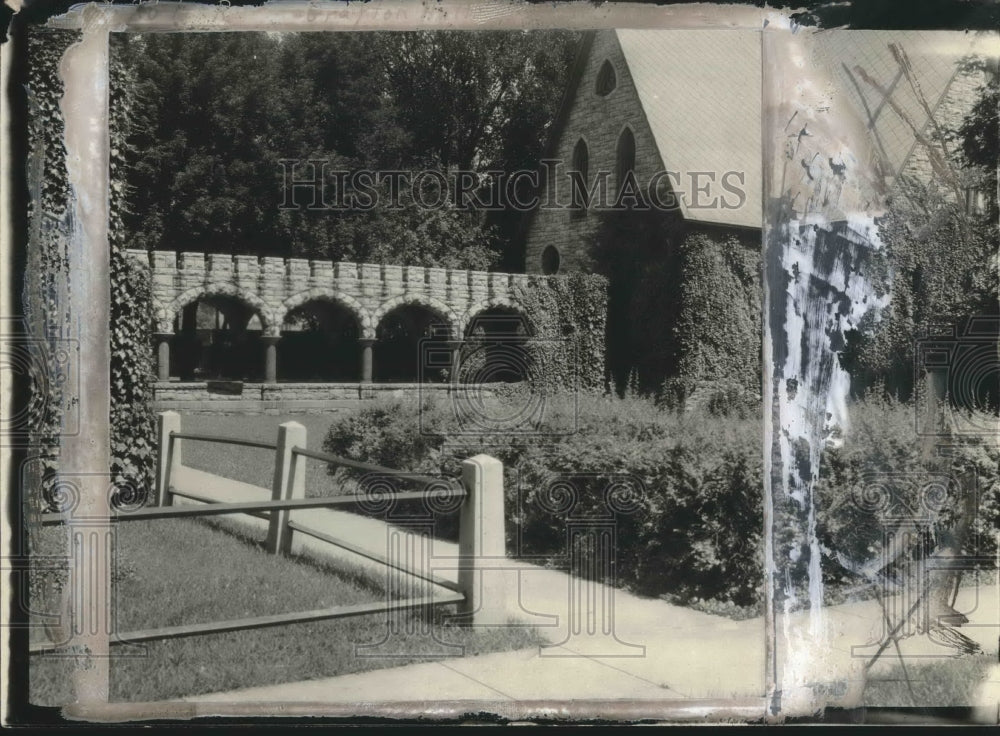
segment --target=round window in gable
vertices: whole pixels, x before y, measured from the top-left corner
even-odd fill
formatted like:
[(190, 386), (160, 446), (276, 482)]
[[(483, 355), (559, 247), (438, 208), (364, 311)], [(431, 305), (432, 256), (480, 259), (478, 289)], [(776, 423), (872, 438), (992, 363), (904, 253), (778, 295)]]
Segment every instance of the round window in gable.
[(615, 89), (616, 83), (616, 76), (614, 68), (610, 61), (605, 60), (598, 73), (596, 83), (596, 93), (600, 96), (605, 96)]
[(549, 245), (543, 251), (541, 259), (543, 273), (547, 275), (553, 275), (558, 272), (560, 264), (560, 255), (558, 250), (555, 246)]

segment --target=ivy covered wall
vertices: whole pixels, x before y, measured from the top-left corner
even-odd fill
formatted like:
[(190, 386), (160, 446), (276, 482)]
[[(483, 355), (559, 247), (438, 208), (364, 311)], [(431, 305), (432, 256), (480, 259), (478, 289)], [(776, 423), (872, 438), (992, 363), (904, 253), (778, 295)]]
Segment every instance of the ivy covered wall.
[(754, 406), (760, 398), (762, 359), (762, 285), (760, 235), (755, 231), (691, 228), (680, 244), (680, 309), (673, 327), (678, 351), (677, 375), (667, 386), (686, 406), (707, 404), (709, 409)]
[(30, 397), (27, 404), (26, 426), (29, 433), (29, 444), (38, 461), (26, 465), (27, 476), (22, 479), (27, 502), (37, 510), (59, 507), (70, 500), (57, 497), (53, 477), (58, 466), (60, 438), (70, 427), (75, 402), (65, 384), (78, 356), (69, 337), (67, 305), (71, 278), (68, 265), (70, 211), (63, 121), (58, 104), (64, 92), (57, 65), (66, 49), (81, 37), (78, 31), (34, 31), (27, 36), (29, 60), (26, 96), (28, 109), (28, 154), (27, 171), (29, 232), (21, 304), (25, 318), (25, 344), (30, 362)]
[(121, 53), (122, 37), (112, 35), (110, 62), (110, 221), (109, 225), (111, 296), (111, 441), (112, 471), (119, 494), (117, 501), (123, 504), (137, 504), (152, 498), (156, 450), (154, 413), (152, 408), (154, 371), (152, 349), (152, 306), (151, 283), (148, 266), (127, 255), (127, 232), (123, 220), (127, 206), (125, 166), (130, 122), (133, 118), (135, 83), (133, 68), (125, 63)]
[(673, 213), (652, 210), (605, 213), (593, 249), (595, 267), (608, 276), (608, 381), (619, 392), (630, 390), (655, 396), (674, 405), (709, 404), (709, 409), (754, 406), (760, 395), (762, 290), (759, 230), (703, 226), (687, 223)]
[(605, 352), (607, 305), (607, 278), (596, 274), (573, 273), (556, 278), (534, 277), (529, 279), (528, 286), (520, 290), (519, 300), (535, 330), (535, 339), (528, 343), (529, 352), (538, 368), (536, 377), (542, 385), (551, 389), (574, 387), (583, 392), (603, 392), (605, 388)]
[[(74, 276), (68, 269), (69, 227), (73, 213), (69, 208), (70, 190), (66, 168), (65, 129), (59, 105), (64, 89), (57, 70), (64, 51), (81, 37), (79, 32), (33, 29), (29, 35), (28, 133), (29, 239), (22, 299), (34, 362), (28, 420), (33, 444), (42, 459), (42, 477), (27, 480), (31, 488), (42, 486), (45, 506), (58, 509), (61, 500), (46, 492), (58, 466), (60, 434), (72, 430), (75, 399), (65, 391), (66, 377), (78, 360), (86, 360), (75, 352), (68, 328), (72, 316), (66, 310)], [(124, 64), (112, 54), (111, 69), (110, 255), (111, 277), (111, 447), (113, 480), (124, 492), (119, 502), (140, 503), (152, 487), (154, 462), (154, 426), (151, 405), (151, 351), (149, 278), (133, 260), (126, 257), (122, 216), (125, 206), (123, 163), (133, 87)]]

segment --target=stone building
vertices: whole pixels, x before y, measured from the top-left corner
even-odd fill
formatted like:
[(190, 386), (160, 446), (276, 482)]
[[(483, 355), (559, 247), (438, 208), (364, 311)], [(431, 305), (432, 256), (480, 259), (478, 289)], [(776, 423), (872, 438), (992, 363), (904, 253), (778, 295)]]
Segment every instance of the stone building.
[(565, 209), (542, 206), (536, 209), (526, 233), (526, 272), (553, 273), (593, 268), (589, 252), (600, 221), (588, 208), (574, 207), (568, 171), (581, 170), (588, 182), (605, 175), (611, 205), (628, 171), (633, 172), (636, 182), (645, 190), (652, 180), (660, 192), (662, 204), (670, 206), (668, 187), (677, 199), (677, 213), (687, 222), (713, 227), (759, 230), (761, 225), (760, 34), (746, 30), (656, 31), (617, 29), (587, 33), (583, 38), (560, 111), (554, 124), (546, 159), (560, 162), (543, 184), (541, 203), (556, 199)]
[[(656, 391), (680, 375), (690, 380), (687, 388), (737, 383), (750, 392), (760, 381), (746, 355), (761, 344), (759, 262), (762, 222), (761, 33), (750, 29), (669, 31), (616, 29), (589, 32), (582, 40), (542, 166), (540, 204), (527, 219), (524, 232), (525, 270), (530, 273), (602, 272), (610, 278), (608, 369), (619, 390), (636, 377), (639, 388)], [(985, 76), (959, 62), (977, 49), (974, 35), (915, 32), (852, 31), (815, 35), (814, 46), (818, 61), (832, 71), (831, 98), (837, 111), (861, 117), (869, 132), (876, 160), (867, 162), (890, 194), (908, 176), (928, 182), (938, 175), (934, 163), (938, 128), (956, 128), (972, 107)], [(691, 285), (691, 269), (734, 271)], [(626, 181), (630, 173), (642, 198), (635, 200)], [(574, 187), (572, 172), (580, 172), (587, 188)], [(969, 206), (978, 206), (982, 195), (968, 191)], [(693, 293), (696, 288), (720, 291), (708, 298)], [(802, 161), (804, 174), (824, 162)], [(756, 286), (745, 277), (747, 267), (757, 272)], [(736, 314), (747, 316), (741, 328), (731, 325)]]

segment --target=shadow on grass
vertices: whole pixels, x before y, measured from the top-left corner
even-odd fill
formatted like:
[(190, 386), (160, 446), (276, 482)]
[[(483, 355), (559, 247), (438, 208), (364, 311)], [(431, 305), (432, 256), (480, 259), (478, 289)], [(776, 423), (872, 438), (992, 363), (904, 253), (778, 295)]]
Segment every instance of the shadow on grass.
[[(140, 646), (114, 647), (111, 665), (111, 700), (116, 701), (153, 701), (274, 684), (316, 679), (456, 656), (468, 656), (535, 646), (545, 640), (530, 628), (472, 629), (451, 625), (445, 619), (455, 606), (441, 606), (426, 610), (368, 614), (355, 617), (150, 642)], [(218, 523), (174, 519), (125, 523), (116, 528), (117, 577), (114, 595), (116, 630), (125, 631), (224, 620), (384, 601), (385, 590), (363, 569), (300, 557), (277, 557), (266, 552), (261, 538), (244, 529), (220, 529)], [(73, 661), (64, 657), (32, 655), (30, 667), (30, 700), (39, 705), (61, 705), (72, 701), (71, 680)]]

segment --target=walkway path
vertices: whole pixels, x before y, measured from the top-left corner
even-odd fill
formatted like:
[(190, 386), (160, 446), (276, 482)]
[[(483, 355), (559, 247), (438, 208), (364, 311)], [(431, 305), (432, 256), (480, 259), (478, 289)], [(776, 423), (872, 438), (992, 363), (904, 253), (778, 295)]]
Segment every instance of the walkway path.
[[(595, 635), (570, 636), (571, 590), (580, 593), (581, 585), (562, 572), (510, 559), (504, 574), (511, 594), (507, 613), (513, 618), (535, 624), (554, 645), (473, 657), (445, 659), (345, 676), (267, 686), (187, 698), (189, 702), (204, 703), (211, 713), (225, 713), (224, 703), (343, 703), (477, 700), (496, 702), (535, 700), (652, 700), (682, 703), (710, 699), (737, 700), (761, 712), (765, 685), (764, 630), (762, 619), (734, 621), (595, 585), (590, 592), (595, 602), (613, 600), (613, 636)], [(881, 639), (883, 614), (874, 600), (826, 608), (825, 619), (833, 649), (826, 655), (826, 675), (819, 684), (834, 704), (840, 697), (847, 705), (863, 686), (862, 665), (865, 659), (852, 649)], [(385, 554), (385, 526), (378, 521), (332, 510), (305, 510), (292, 513), (292, 520), (379, 554)], [(1000, 627), (1000, 594), (991, 586), (985, 589), (963, 588), (956, 607), (968, 613), (971, 622), (961, 631), (995, 654)], [(234, 482), (220, 483), (216, 477), (185, 467), (176, 482), (178, 488), (191, 488), (218, 501), (261, 499), (270, 496), (266, 490)], [(303, 534), (295, 534), (292, 552), (337, 558), (383, 576), (385, 568)], [(907, 664), (934, 661), (928, 658), (949, 653), (923, 637), (911, 637), (901, 642)], [(435, 541), (434, 558), (455, 557), (456, 545)], [(873, 675), (891, 668), (897, 661), (890, 650), (872, 669)], [(791, 617), (790, 632), (807, 629), (806, 614)], [(454, 581), (456, 573), (443, 560), (434, 574)], [(264, 520), (242, 517), (242, 522), (264, 528)]]

